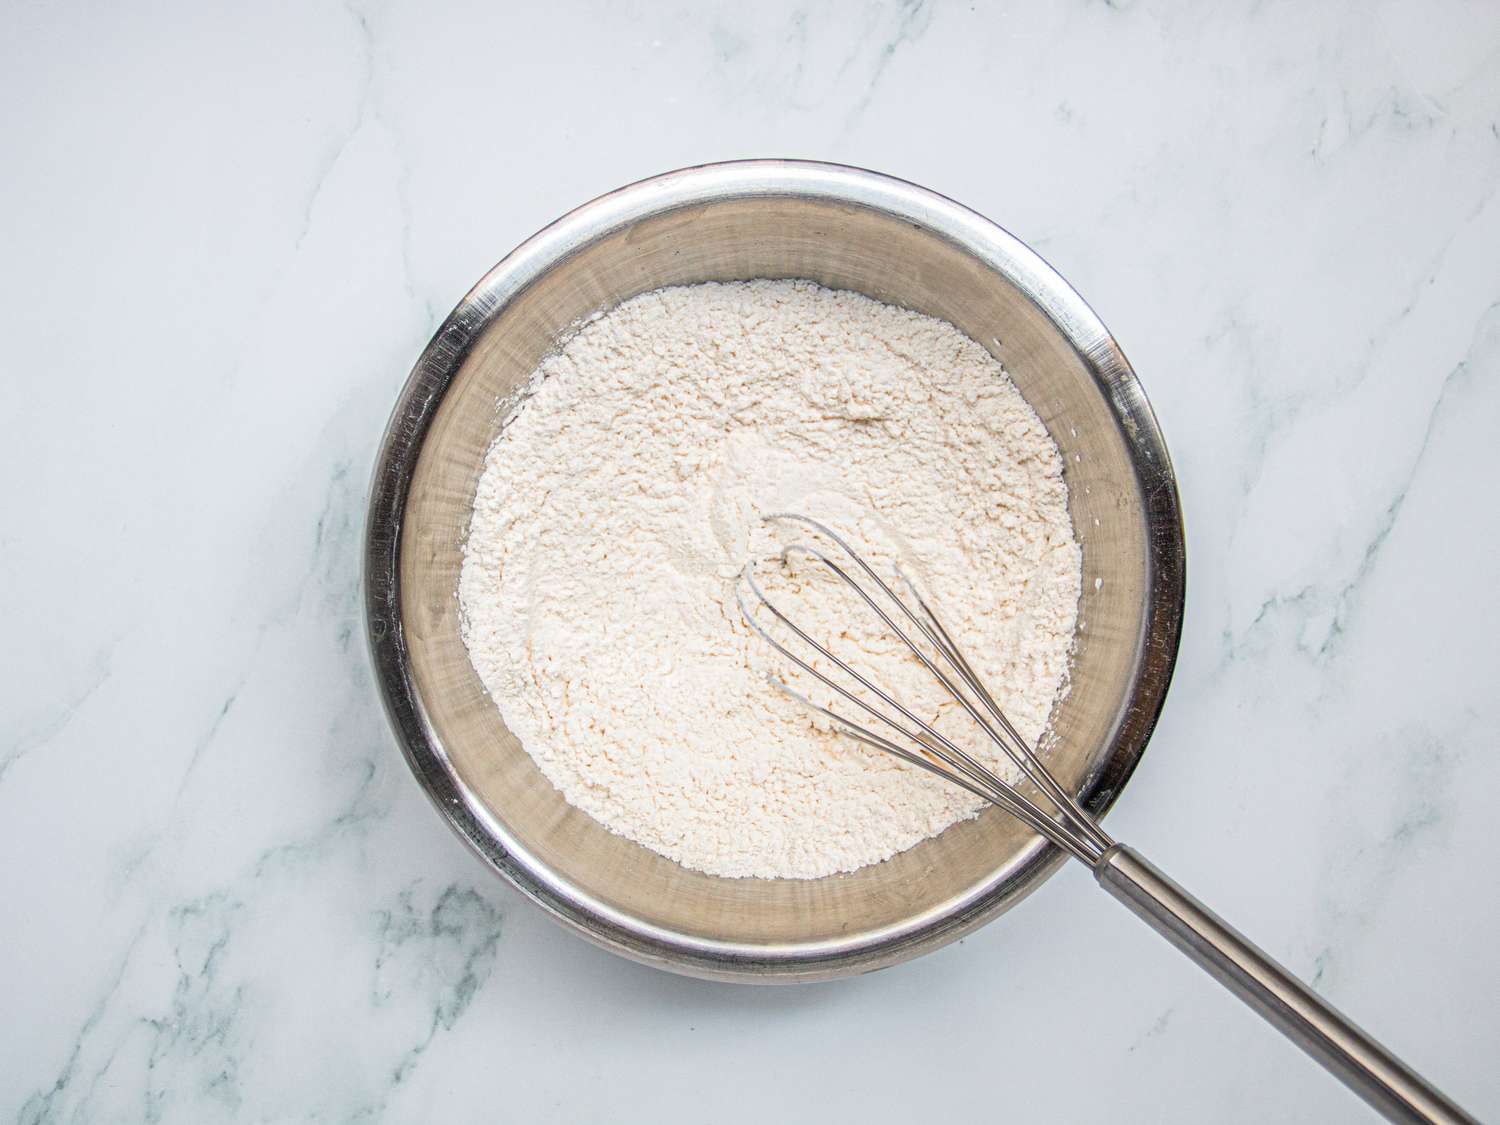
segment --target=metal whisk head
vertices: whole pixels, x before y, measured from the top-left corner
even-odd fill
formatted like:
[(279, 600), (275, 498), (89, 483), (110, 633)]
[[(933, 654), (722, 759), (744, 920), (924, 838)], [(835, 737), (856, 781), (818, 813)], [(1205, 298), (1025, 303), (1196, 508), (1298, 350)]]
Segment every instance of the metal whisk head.
[[(1006, 755), (1030, 784), (1025, 789), (1003, 780), (862, 672), (852, 667), (801, 628), (770, 601), (755, 576), (753, 560), (742, 571), (735, 595), (749, 626), (779, 654), (833, 691), (863, 722), (819, 704), (777, 678), (773, 684), (859, 742), (894, 755), (999, 806), (1092, 868), (1114, 842), (1060, 785), (1002, 712), (938, 617), (898, 567), (894, 577), (906, 596), (899, 595), (839, 535), (822, 523), (800, 515), (780, 512), (765, 519), (801, 524), (835, 546), (843, 562), (811, 543), (795, 543), (782, 550), (783, 562), (799, 555), (815, 561), (858, 595), (859, 599), (934, 677), (988, 739)], [(778, 627), (805, 648), (805, 657), (771, 633)], [(814, 652), (838, 673), (834, 675), (814, 666), (810, 658)], [(761, 621), (763, 611), (775, 621), (769, 628)]]

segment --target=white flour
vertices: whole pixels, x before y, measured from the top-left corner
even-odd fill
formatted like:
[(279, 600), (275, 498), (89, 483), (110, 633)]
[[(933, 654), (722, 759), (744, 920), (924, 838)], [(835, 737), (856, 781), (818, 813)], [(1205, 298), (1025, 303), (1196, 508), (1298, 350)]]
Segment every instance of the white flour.
[[(937, 598), (937, 607), (1023, 736), (1037, 740), (1066, 677), (1080, 590), (1081, 556), (1067, 513), (1061, 456), (1037, 417), (988, 352), (947, 323), (807, 282), (760, 281), (664, 289), (640, 296), (591, 321), (539, 368), (532, 395), (490, 450), (477, 492), (460, 584), (465, 643), (475, 667), (510, 727), (564, 797), (612, 830), (691, 867), (722, 876), (818, 877), (884, 860), (978, 810), (977, 797), (815, 725), (808, 712), (767, 685), (764, 672), (781, 665), (741, 621), (733, 578), (750, 555), (765, 556), (775, 539), (762, 514), (793, 509), (832, 524), (878, 560), (899, 557)], [(879, 622), (821, 587), (795, 605), (803, 626), (880, 660)], [(886, 678), (903, 695), (937, 706), (928, 674), (903, 664)], [(768, 579), (807, 593), (804, 580), (771, 572)]]

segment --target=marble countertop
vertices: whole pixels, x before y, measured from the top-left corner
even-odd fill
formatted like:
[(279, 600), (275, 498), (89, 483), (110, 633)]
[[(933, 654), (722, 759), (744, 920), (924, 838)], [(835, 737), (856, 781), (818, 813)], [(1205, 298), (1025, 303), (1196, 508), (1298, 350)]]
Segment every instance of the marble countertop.
[(394, 394), (443, 313), (504, 252), (567, 208), (624, 182), (681, 165), (749, 155), (801, 155), (873, 167), (929, 185), (988, 214), (1044, 254), (1091, 302), (1131, 356), (1166, 431), (1181, 481), (1190, 552), (1187, 625), (1173, 691), (1143, 764), (1109, 823), (1481, 1117), (1500, 1117), (1500, 886), (1489, 851), (1500, 768), (1495, 624), (1500, 618), (1500, 6), (1475, 4), (901, 3), (214, 4), (94, 5), (9, 4), (0, 36), (4, 361), (3, 694), (0, 698), (0, 987), (9, 1031), (0, 1047), (0, 1111), (19, 1122), (445, 1120), (691, 1122), (989, 1120), (1228, 1122), (1369, 1120), (1361, 1104), (1070, 868), (1000, 921), (928, 958), (854, 981), (770, 990), (697, 983), (633, 965), (569, 937), (464, 851), (411, 780), (377, 705), (360, 633), (357, 567), (367, 472)]

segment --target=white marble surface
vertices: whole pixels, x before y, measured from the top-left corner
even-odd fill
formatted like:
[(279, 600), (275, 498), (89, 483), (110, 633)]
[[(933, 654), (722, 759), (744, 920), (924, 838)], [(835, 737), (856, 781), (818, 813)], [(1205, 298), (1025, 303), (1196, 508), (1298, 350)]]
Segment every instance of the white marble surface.
[(1110, 823), (1483, 1117), (1500, 1117), (1500, 894), (1490, 849), (1500, 779), (1496, 561), (1500, 525), (1500, 5), (1470, 4), (921, 3), (201, 4), (92, 5), (15, 1), (0, 16), (4, 382), (0, 863), (0, 1111), (17, 1121), (907, 1121), (939, 1119), (1174, 1122), (1357, 1121), (1362, 1106), (1072, 870), (964, 944), (866, 979), (776, 991), (701, 984), (628, 964), (564, 934), (462, 850), (412, 782), (375, 703), (358, 621), (356, 561), (368, 467), (394, 393), (438, 319), (498, 257), (568, 207), (629, 180), (680, 165), (745, 155), (801, 155), (868, 165), (928, 184), (985, 212), (1039, 249), (1093, 302), (1135, 362), (1165, 428), (1182, 482), (1190, 545), (1189, 614), (1178, 673), (1156, 740)]

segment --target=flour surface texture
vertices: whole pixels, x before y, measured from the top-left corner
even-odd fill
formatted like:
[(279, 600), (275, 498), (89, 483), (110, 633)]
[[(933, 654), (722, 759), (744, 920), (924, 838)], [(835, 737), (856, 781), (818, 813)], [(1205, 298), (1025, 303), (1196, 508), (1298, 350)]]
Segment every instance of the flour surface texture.
[[(614, 831), (690, 867), (721, 876), (817, 878), (884, 860), (978, 811), (979, 799), (837, 733), (766, 683), (782, 663), (744, 623), (734, 597), (736, 575), (749, 557), (768, 557), (788, 533), (761, 517), (790, 509), (830, 523), (881, 565), (896, 560), (922, 585), (1022, 735), (1037, 740), (1066, 681), (1081, 584), (1081, 556), (1067, 512), (1061, 457), (1045, 428), (991, 355), (948, 323), (805, 281), (758, 281), (661, 289), (641, 295), (586, 323), (540, 366), (524, 402), (489, 451), (478, 487), (459, 585), (465, 639), (474, 666), (509, 726), (563, 797)], [(803, 577), (771, 569), (768, 580), (799, 602), (800, 625), (876, 662), (891, 655), (878, 621)], [(946, 723), (945, 707), (920, 667), (892, 666), (886, 682)], [(975, 749), (1004, 774), (995, 751)]]

